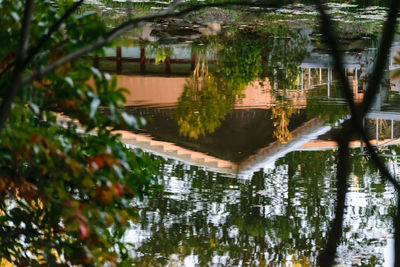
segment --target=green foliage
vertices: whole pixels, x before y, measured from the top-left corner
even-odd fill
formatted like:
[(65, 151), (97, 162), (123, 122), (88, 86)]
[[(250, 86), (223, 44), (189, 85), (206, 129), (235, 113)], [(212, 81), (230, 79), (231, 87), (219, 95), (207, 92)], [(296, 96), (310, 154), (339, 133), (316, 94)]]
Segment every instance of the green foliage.
[(261, 69), (261, 56), (262, 44), (250, 33), (240, 31), (235, 34), (233, 40), (228, 40), (224, 49), (220, 52), (217, 69), (220, 76), (224, 77), (229, 83), (237, 85), (243, 84), (246, 85), (256, 79)]
[(268, 77), (271, 84), (277, 83), (279, 89), (296, 89), (297, 84), (296, 83), (297, 77), (301, 72), (299, 67), (308, 54), (307, 47), (309, 41), (306, 36), (298, 30), (293, 30), (286, 27), (279, 26), (271, 31), (263, 33), (271, 36), (265, 40), (265, 47), (262, 52), (262, 56), (266, 63), (261, 67), (263, 68), (261, 76)]
[[(136, 219), (136, 213), (130, 203), (134, 197), (142, 197), (153, 188), (154, 163), (140, 152), (128, 149), (113, 131), (121, 128), (134, 130), (143, 122), (122, 112), (126, 91), (117, 87), (116, 78), (100, 72), (81, 59), (65, 64), (49, 75), (22, 88), (13, 105), (12, 111), (0, 138), (0, 258), (19, 266), (36, 266), (41, 264), (50, 266), (83, 265), (97, 266), (127, 264), (131, 262), (126, 245), (122, 242), (125, 231)], [(46, 40), (44, 47), (34, 58), (25, 71), (29, 73), (52, 62), (84, 46), (105, 33), (106, 27), (94, 12), (69, 16), (63, 27)], [(2, 95), (9, 88), (13, 67), (7, 69), (14, 60), (20, 32), (24, 6), (24, 1), (0, 1), (0, 73), (0, 91)], [(35, 1), (30, 47), (34, 46), (73, 1)], [(108, 112), (99, 112), (104, 108)]]
[(200, 62), (191, 77), (186, 80), (183, 93), (179, 98), (175, 114), (179, 127), (179, 133), (186, 137), (197, 139), (200, 135), (204, 135), (207, 133), (213, 133), (217, 127), (219, 127), (226, 113), (232, 109), (236, 99), (236, 91), (227, 85), (225, 80), (221, 80), (209, 73), (204, 62), (200, 68)]

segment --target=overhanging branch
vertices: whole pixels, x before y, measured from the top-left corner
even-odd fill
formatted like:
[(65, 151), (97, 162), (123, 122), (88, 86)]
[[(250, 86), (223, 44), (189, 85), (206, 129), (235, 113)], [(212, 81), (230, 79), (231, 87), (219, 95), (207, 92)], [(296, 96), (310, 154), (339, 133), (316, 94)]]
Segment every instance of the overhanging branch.
[(133, 19), (126, 22), (115, 28), (105, 35), (87, 46), (69, 54), (64, 57), (26, 77), (22, 81), (22, 86), (31, 83), (34, 79), (39, 79), (45, 75), (50, 73), (60, 66), (66, 63), (82, 56), (90, 52), (107, 44), (119, 36), (131, 29), (138, 26), (142, 23), (147, 22), (152, 22), (158, 19), (182, 16), (192, 12), (206, 8), (213, 7), (245, 6), (252, 7), (276, 7), (279, 5), (250, 1), (243, 2), (229, 1), (231, 2), (197, 4), (185, 8), (179, 11), (175, 11), (175, 9), (181, 2), (176, 2), (177, 4), (172, 8), (168, 8), (167, 11), (162, 11), (156, 14)]

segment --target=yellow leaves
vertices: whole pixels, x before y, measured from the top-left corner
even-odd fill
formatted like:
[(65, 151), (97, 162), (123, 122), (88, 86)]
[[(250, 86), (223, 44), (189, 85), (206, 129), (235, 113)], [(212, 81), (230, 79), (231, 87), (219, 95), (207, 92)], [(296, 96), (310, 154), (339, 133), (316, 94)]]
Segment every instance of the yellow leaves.
[[(13, 182), (8, 179), (10, 178), (6, 178), (2, 177), (1, 179), (0, 177), (0, 194), (1, 196), (5, 194), (6, 189), (9, 187), (14, 187), (14, 186)], [(11, 183), (13, 184), (10, 184)]]
[(216, 243), (215, 239), (211, 238), (210, 241), (210, 248), (212, 248), (216, 247)]
[[(393, 80), (394, 79), (400, 77), (400, 69), (396, 70), (395, 71), (392, 75)], [(393, 58), (395, 63), (399, 65), (400, 65), (400, 51), (397, 52), (399, 56), (397, 56)]]
[(276, 119), (273, 124), (276, 127), (273, 132), (273, 136), (277, 138), (279, 142), (284, 143), (286, 143), (293, 138), (288, 128), (290, 120), (290, 116), (291, 117), (295, 111), (295, 110), (291, 101), (280, 101), (272, 108), (272, 112), (271, 119)]
[(17, 195), (18, 195), (23, 198), (29, 202), (30, 202), (34, 199), (33, 198), (37, 196), (37, 187), (32, 184), (24, 179), (22, 179), (19, 183), (17, 189)]
[(7, 267), (12, 267), (15, 266), (8, 261), (4, 259), (1, 259), (0, 262), (0, 266)]
[(7, 177), (4, 177), (0, 178), (0, 195), (5, 195), (6, 193), (10, 193), (16, 197), (25, 199), (28, 202), (32, 202), (33, 199), (37, 197), (38, 194), (37, 187), (32, 184), (25, 179), (21, 179), (15, 180), (11, 178)]

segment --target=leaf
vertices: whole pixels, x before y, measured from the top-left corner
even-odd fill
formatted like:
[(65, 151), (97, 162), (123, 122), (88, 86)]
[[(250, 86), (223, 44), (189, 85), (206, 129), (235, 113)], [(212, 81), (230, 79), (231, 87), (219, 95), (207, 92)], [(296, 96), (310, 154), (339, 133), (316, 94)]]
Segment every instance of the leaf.
[(79, 239), (81, 240), (85, 239), (89, 237), (89, 230), (88, 226), (82, 223), (81, 223), (78, 228)]
[(130, 115), (125, 112), (122, 112), (121, 114), (125, 122), (130, 126), (132, 126), (138, 128), (139, 126), (138, 127), (137, 119), (135, 117)]
[(29, 104), (29, 106), (35, 114), (39, 114), (40, 112), (39, 106), (33, 103), (34, 102), (29, 102), (28, 106)]
[(65, 79), (66, 82), (72, 87), (73, 87), (74, 83), (72, 79), (71, 78), (67, 76)]
[(93, 74), (99, 78), (100, 79), (102, 79), (102, 75), (100, 71), (96, 68), (94, 67), (90, 67), (91, 70)]
[(95, 97), (91, 103), (90, 108), (90, 114), (89, 116), (91, 119), (94, 118), (95, 112), (96, 114), (97, 109), (101, 102), (100, 99), (96, 98)]
[(396, 78), (400, 77), (400, 70), (396, 70), (392, 75), (391, 77), (392, 79), (396, 79)]
[(11, 12), (11, 16), (18, 22), (20, 21), (20, 16), (15, 12)]

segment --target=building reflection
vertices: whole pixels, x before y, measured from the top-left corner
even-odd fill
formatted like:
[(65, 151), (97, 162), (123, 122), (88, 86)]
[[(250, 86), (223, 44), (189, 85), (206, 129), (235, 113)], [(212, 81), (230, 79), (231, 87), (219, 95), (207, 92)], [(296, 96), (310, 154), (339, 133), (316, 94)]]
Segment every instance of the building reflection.
[[(329, 134), (331, 126), (326, 124), (329, 107), (340, 106), (344, 110), (345, 104), (335, 83), (335, 74), (332, 70), (329, 55), (311, 52), (296, 69), (297, 76), (289, 86), (277, 78), (286, 70), (273, 69), (271, 76), (259, 78), (244, 86), (243, 90), (236, 94), (234, 104), (231, 109), (224, 112), (221, 121), (215, 129), (195, 140), (180, 136), (177, 123), (174, 119), (174, 113), (180, 98), (184, 93), (188, 78), (199, 64), (200, 55), (188, 45), (174, 46), (161, 64), (156, 64), (156, 53), (144, 45), (126, 48), (120, 47), (107, 50), (105, 58), (93, 57), (93, 64), (102, 70), (117, 74), (119, 87), (127, 88), (130, 93), (127, 97), (126, 110), (134, 115), (147, 117), (150, 121), (146, 128), (137, 133), (125, 133), (123, 137), (127, 143), (166, 157), (170, 157), (225, 173), (248, 175), (292, 151), (301, 150), (322, 150), (333, 149), (337, 146)], [(398, 80), (390, 80), (391, 88), (382, 88), (372, 110), (367, 116), (365, 123), (372, 145), (385, 146), (398, 143), (400, 114), (392, 108), (395, 104), (389, 98), (390, 92), (399, 91)], [(352, 89), (355, 103), (361, 103), (364, 95), (366, 74), (370, 67), (367, 63), (374, 55), (369, 49), (362, 56), (345, 56), (345, 73)], [(215, 54), (202, 52), (201, 56), (211, 73), (218, 63)], [(366, 145), (355, 135), (349, 146), (362, 148)], [(347, 111), (342, 111), (342, 121), (346, 118)], [(318, 102), (317, 110), (309, 109)], [(391, 71), (398, 67), (390, 63)], [(388, 72), (386, 78), (390, 77)]]

